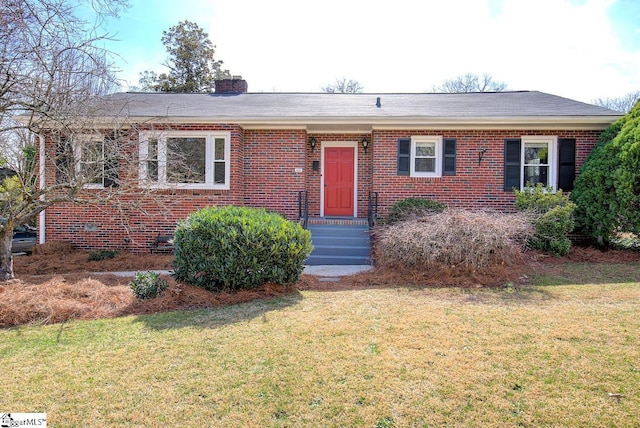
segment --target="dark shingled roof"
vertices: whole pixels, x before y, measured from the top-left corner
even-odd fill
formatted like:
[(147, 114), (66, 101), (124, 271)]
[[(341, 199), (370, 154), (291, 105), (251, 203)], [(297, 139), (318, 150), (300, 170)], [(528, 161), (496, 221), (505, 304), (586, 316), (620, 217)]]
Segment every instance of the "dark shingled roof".
[[(173, 121), (191, 120), (236, 123), (247, 126), (332, 124), (348, 123), (368, 126), (419, 125), (428, 123), (505, 124), (529, 123), (541, 126), (546, 123), (561, 124), (583, 124), (603, 129), (623, 114), (605, 108), (537, 91), (514, 91), (509, 92), (460, 93), (456, 94), (440, 93), (395, 94), (391, 93), (365, 94), (323, 93), (246, 93), (228, 94), (186, 93), (117, 93), (106, 97), (101, 114), (128, 117), (132, 120), (166, 119)], [(380, 107), (376, 106), (379, 97)]]

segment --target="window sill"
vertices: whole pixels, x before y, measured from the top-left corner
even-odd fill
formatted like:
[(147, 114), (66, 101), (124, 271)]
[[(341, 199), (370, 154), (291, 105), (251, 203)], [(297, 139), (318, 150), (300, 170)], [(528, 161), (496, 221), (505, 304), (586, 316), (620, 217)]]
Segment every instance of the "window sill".
[(219, 186), (221, 185), (193, 184), (149, 184), (141, 183), (141, 187), (147, 188), (155, 190), (230, 190), (230, 185)]

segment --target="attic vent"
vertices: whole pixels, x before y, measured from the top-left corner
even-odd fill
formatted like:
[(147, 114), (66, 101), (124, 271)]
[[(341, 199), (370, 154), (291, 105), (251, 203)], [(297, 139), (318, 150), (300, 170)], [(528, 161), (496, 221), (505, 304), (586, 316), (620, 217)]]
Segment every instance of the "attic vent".
[(381, 106), (381, 97), (377, 97), (376, 103), (376, 107), (380, 108)]

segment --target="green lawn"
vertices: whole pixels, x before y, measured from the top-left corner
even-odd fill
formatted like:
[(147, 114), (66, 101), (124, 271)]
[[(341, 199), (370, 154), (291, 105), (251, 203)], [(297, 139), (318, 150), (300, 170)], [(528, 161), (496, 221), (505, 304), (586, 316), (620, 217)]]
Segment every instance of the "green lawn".
[[(49, 426), (124, 426), (295, 427), (562, 426), (640, 427), (640, 282), (640, 264), (610, 265), (600, 271), (574, 263), (553, 274), (535, 278), (533, 287), (486, 290), (395, 287), (384, 289), (345, 289), (334, 291), (297, 291), (279, 298), (214, 309), (0, 330), (0, 370), (4, 379), (0, 391), (0, 412), (47, 412)], [(609, 393), (623, 394), (622, 398), (609, 397)]]

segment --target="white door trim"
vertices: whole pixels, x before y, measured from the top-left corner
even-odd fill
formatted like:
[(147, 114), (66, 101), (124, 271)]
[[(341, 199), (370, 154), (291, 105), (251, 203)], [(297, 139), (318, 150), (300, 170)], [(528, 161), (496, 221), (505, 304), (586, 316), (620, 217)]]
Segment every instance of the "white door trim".
[(325, 148), (330, 147), (342, 147), (353, 148), (354, 152), (354, 194), (353, 209), (354, 207), (353, 217), (357, 219), (358, 205), (357, 203), (358, 199), (358, 141), (330, 141), (326, 142), (321, 142), (321, 169), (320, 192), (320, 216), (325, 217), (324, 208), (325, 203), (324, 180), (324, 166)]

